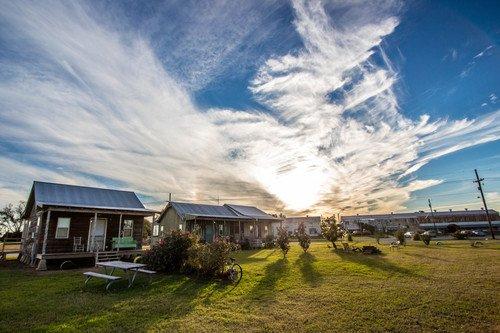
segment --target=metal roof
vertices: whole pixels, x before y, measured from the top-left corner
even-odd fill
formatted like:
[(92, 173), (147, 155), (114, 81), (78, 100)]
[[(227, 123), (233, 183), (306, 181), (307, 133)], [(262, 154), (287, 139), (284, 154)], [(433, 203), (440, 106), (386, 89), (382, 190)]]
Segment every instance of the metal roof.
[[(488, 221), (475, 221), (473, 222), (464, 222), (436, 223), (435, 226), (437, 228), (443, 229), (445, 228), (449, 225), (456, 225), (459, 227), (464, 227), (462, 228), (469, 227), (484, 228), (489, 227), (489, 225)], [(434, 228), (434, 224), (435, 223), (422, 223), (421, 222), (420, 227), (425, 228)], [(492, 221), (492, 226), (496, 227), (500, 227), (500, 221)]]
[(289, 217), (285, 218), (285, 223), (302, 223), (300, 222), (309, 223), (318, 223), (318, 225), (321, 221), (321, 217), (319, 216), (304, 216), (300, 217)]
[(32, 205), (41, 206), (57, 206), (115, 210), (122, 210), (140, 212), (150, 212), (143, 205), (134, 192), (100, 188), (62, 184), (34, 181), (26, 207), (25, 215), (30, 213)]
[(225, 219), (236, 219), (243, 220), (258, 219), (262, 220), (277, 219), (272, 216), (265, 213), (256, 207), (236, 205), (230, 205), (226, 204), (221, 206), (217, 205), (202, 204), (179, 202), (169, 202), (169, 203), (158, 218), (157, 221), (161, 220), (164, 214), (170, 206), (171, 206), (182, 219), (204, 218)]
[(241, 216), (225, 206), (212, 205), (178, 202), (170, 202), (170, 204), (175, 210), (180, 217), (184, 219), (198, 217), (234, 219), (248, 219), (248, 217)]
[(268, 219), (277, 220), (279, 219), (275, 217), (264, 212), (256, 207), (240, 205), (228, 204), (223, 205), (225, 206), (236, 212), (238, 214), (249, 217), (257, 219)]
[[(459, 211), (449, 211), (433, 212), (432, 214), (429, 212), (402, 213), (384, 214), (361, 214), (357, 215), (341, 216), (341, 220), (350, 220), (373, 219), (393, 219), (410, 218), (429, 217), (433, 215), (435, 217), (444, 217), (451, 216), (449, 217), (464, 216), (471, 216), (477, 215), (486, 214), (485, 210), (463, 210)], [(488, 209), (489, 214), (498, 214), (498, 212), (492, 209)]]

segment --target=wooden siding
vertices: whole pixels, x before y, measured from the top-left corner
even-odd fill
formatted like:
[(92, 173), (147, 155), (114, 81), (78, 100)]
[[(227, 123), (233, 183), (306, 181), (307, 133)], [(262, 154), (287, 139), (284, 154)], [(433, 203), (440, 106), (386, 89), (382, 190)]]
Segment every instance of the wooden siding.
[(163, 237), (168, 234), (173, 230), (178, 230), (180, 224), (183, 224), (183, 230), (186, 231), (186, 225), (172, 207), (169, 207), (159, 222), (154, 224), (159, 224), (160, 228), (163, 226), (163, 234), (159, 230), (159, 236), (151, 236), (151, 244), (153, 245)]
[[(51, 211), (47, 242), (46, 253), (54, 253), (73, 252), (73, 247), (74, 237), (82, 237), (82, 243), (87, 251), (87, 245), (89, 230), (90, 220), (94, 218), (94, 214), (90, 213), (72, 212)], [(98, 219), (102, 218), (107, 219), (106, 244), (106, 250), (111, 250), (112, 242), (112, 237), (118, 237), (119, 219), (119, 215), (111, 214), (98, 214)], [(122, 228), (124, 220), (129, 219), (133, 220), (133, 238), (137, 241), (139, 249), (142, 245), (142, 230), (145, 217), (133, 215), (134, 216), (122, 215)], [(65, 239), (56, 239), (55, 237), (57, 226), (57, 221), (59, 217), (66, 217), (70, 218), (69, 238)], [(43, 241), (47, 216), (48, 212), (44, 212), (42, 218), (42, 224), (38, 241), (37, 254), (42, 252)]]

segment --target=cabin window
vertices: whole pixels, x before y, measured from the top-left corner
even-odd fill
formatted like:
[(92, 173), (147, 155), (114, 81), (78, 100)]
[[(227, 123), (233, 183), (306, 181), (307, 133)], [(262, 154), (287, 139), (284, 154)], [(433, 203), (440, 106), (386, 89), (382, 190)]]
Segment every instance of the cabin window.
[(123, 231), (122, 233), (123, 237), (132, 237), (133, 233), (133, 220), (124, 220)]
[(317, 229), (315, 228), (309, 228), (309, 234), (311, 234), (316, 235), (317, 233)]
[(155, 236), (155, 237), (159, 235), (159, 224), (158, 226), (157, 224), (153, 226), (153, 236)]
[(253, 225), (250, 225), (249, 228), (249, 230), (252, 234), (253, 230)]
[(163, 236), (164, 236), (164, 226), (162, 226), (164, 225), (160, 226), (160, 235)]
[(183, 229), (183, 225), (181, 224), (179, 224), (179, 230), (182, 231)]
[(58, 239), (66, 239), (69, 237), (70, 219), (71, 218), (60, 218), (62, 217), (58, 218), (56, 231), (55, 238)]

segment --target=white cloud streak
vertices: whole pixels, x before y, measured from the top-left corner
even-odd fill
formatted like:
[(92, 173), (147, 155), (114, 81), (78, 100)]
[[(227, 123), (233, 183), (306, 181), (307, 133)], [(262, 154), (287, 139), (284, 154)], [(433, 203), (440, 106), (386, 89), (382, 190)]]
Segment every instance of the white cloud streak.
[[(352, 26), (336, 25), (328, 16), (322, 3), (294, 1), (295, 26), (304, 44), (303, 50), (267, 60), (249, 86), (256, 98), (273, 112), (265, 113), (254, 110), (199, 110), (192, 102), (184, 83), (176, 81), (157, 57), (148, 41), (133, 33), (119, 32), (98, 24), (85, 6), (77, 3), (35, 3), (5, 2), (0, 17), (3, 29), (2, 38), (15, 54), (24, 54), (21, 58), (4, 59), (0, 64), (3, 74), (0, 81), (0, 141), (19, 150), (1, 158), (0, 171), (0, 199), (4, 200), (14, 193), (25, 193), (31, 181), (37, 179), (92, 185), (115, 183), (161, 202), (172, 191), (181, 199), (206, 201), (219, 195), (230, 200), (256, 204), (270, 210), (278, 211), (283, 209), (321, 212), (366, 210), (401, 210), (412, 192), (438, 184), (440, 180), (416, 180), (410, 175), (432, 159), (461, 149), (500, 138), (498, 112), (473, 120), (431, 120), (426, 115), (415, 121), (405, 117), (399, 109), (395, 88), (399, 78), (380, 46), (383, 38), (392, 33), (398, 24), (398, 18), (391, 14), (394, 5), (353, 4), (347, 11)], [(218, 65), (210, 61), (202, 66), (204, 75), (217, 70)], [(195, 81), (196, 66), (189, 67)], [(237, 42), (242, 36), (235, 34)]]

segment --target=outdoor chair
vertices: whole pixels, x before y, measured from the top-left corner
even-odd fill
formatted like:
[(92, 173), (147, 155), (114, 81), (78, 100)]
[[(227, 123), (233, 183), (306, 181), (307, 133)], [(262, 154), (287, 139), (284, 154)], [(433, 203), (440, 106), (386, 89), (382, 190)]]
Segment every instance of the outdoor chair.
[(73, 252), (83, 252), (84, 250), (84, 245), (82, 243), (82, 237), (74, 237), (73, 248)]

